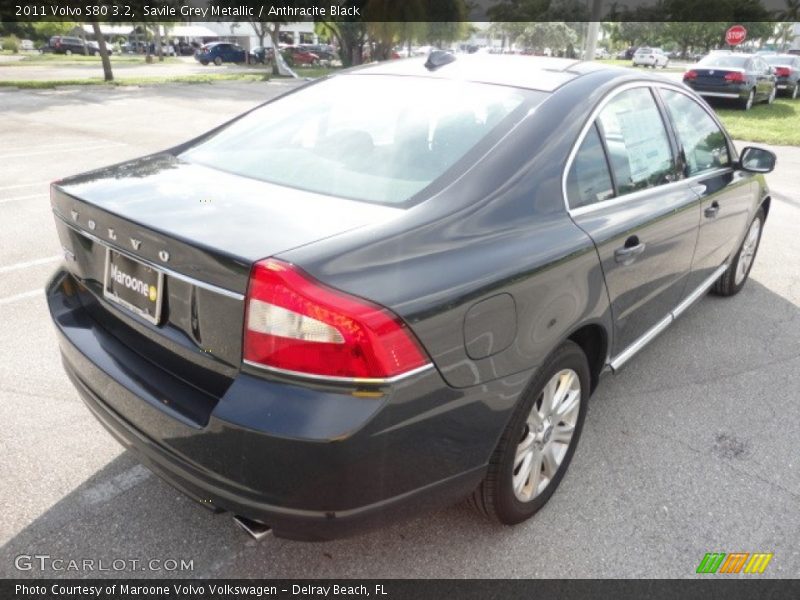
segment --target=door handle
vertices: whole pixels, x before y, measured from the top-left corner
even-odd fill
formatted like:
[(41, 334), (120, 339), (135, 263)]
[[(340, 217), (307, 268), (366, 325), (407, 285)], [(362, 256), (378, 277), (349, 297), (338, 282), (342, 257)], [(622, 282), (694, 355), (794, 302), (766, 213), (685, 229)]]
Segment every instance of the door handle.
[(644, 252), (646, 245), (644, 242), (640, 242), (638, 236), (630, 236), (626, 241), (624, 246), (615, 250), (614, 254), (616, 262), (626, 265), (632, 264), (640, 254)]
[(717, 201), (713, 201), (711, 205), (705, 208), (704, 212), (705, 218), (716, 218), (719, 211), (719, 205)]
[(700, 183), (700, 184), (691, 185), (690, 188), (691, 191), (700, 196), (701, 196), (706, 193), (707, 188), (705, 184)]

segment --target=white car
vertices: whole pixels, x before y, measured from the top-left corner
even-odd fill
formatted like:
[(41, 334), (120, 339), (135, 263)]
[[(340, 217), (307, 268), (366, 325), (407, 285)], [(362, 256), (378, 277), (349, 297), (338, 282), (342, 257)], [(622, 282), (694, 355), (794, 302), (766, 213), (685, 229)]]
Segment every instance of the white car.
[(658, 67), (665, 68), (669, 65), (669, 58), (660, 48), (642, 47), (634, 52), (632, 65), (635, 67), (640, 66), (648, 66), (654, 68)]
[(607, 59), (611, 58), (611, 56), (608, 51), (604, 48), (596, 48), (594, 53), (596, 59)]

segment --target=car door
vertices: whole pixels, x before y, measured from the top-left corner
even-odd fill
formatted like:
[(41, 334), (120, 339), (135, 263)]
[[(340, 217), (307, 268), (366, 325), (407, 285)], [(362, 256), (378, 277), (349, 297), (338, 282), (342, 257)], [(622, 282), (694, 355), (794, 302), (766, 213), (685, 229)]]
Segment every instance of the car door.
[(565, 182), (565, 192), (571, 217), (594, 241), (602, 266), (610, 299), (615, 330), (611, 353), (618, 358), (640, 338), (668, 324), (671, 311), (682, 300), (696, 242), (699, 217), (699, 199), (679, 176), (675, 158), (676, 149), (655, 96), (649, 85), (635, 84), (622, 87), (606, 99), (589, 126), (568, 170)]
[(765, 99), (769, 96), (772, 87), (771, 82), (771, 75), (769, 67), (766, 62), (759, 58), (756, 58), (752, 60), (757, 82), (757, 94), (760, 99)]
[(689, 291), (697, 287), (719, 267), (736, 249), (750, 217), (749, 213), (753, 204), (753, 194), (757, 193), (758, 185), (753, 179), (753, 175), (734, 168), (735, 152), (727, 136), (709, 108), (687, 93), (673, 87), (660, 87), (658, 91), (665, 105), (669, 119), (675, 131), (679, 147), (679, 165), (691, 189), (701, 200), (701, 214), (698, 240), (688, 285)]

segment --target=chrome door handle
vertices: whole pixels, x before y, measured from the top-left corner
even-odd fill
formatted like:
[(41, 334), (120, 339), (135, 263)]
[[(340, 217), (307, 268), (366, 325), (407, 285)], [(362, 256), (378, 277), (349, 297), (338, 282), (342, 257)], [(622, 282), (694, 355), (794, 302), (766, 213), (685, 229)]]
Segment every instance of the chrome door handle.
[(631, 236), (626, 241), (624, 246), (615, 250), (614, 254), (616, 262), (626, 265), (633, 263), (639, 255), (643, 253), (646, 247), (645, 242), (640, 242), (637, 236)]
[(705, 184), (700, 183), (700, 184), (691, 185), (690, 190), (696, 194), (701, 196), (706, 193), (707, 187)]
[(713, 201), (711, 205), (704, 209), (704, 214), (706, 218), (716, 218), (719, 211), (719, 205), (717, 201)]

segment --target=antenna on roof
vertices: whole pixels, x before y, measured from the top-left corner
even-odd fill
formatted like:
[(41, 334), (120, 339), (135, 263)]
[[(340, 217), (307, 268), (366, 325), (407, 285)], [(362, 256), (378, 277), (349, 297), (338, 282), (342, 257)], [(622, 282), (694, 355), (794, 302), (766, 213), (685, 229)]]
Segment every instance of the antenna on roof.
[(456, 60), (456, 58), (452, 53), (441, 50), (431, 50), (424, 65), (429, 71), (433, 71)]

